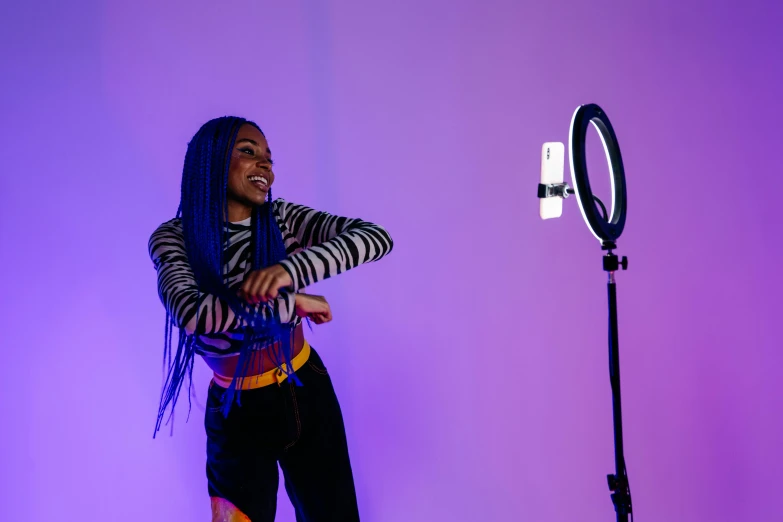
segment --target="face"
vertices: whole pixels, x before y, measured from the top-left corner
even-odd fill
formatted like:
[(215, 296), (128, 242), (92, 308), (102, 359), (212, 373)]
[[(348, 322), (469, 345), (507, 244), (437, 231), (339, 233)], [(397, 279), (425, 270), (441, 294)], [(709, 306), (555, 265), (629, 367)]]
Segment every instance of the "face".
[(263, 204), (270, 188), (274, 181), (271, 154), (267, 141), (261, 132), (252, 125), (245, 124), (240, 128), (231, 156), (227, 186), (227, 196), (231, 221), (239, 220), (249, 217), (252, 208)]

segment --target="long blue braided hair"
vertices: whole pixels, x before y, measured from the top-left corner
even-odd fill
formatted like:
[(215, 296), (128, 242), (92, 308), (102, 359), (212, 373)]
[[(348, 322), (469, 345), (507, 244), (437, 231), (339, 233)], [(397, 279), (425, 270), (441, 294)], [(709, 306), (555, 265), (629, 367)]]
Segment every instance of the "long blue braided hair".
[[(188, 144), (182, 176), (180, 208), (177, 214), (181, 219), (186, 251), (199, 291), (199, 314), (203, 294), (211, 294), (223, 300), (240, 319), (244, 335), (235, 377), (223, 398), (223, 414), (227, 415), (234, 401), (240, 400), (237, 382), (247, 370), (253, 349), (267, 348), (278, 366), (285, 364), (285, 370), (297, 385), (298, 380), (291, 370), (293, 327), (276, 319), (266, 320), (262, 315), (263, 309), (249, 305), (238, 297), (227, 285), (224, 270), (223, 252), (228, 240), (227, 218), (228, 214), (227, 184), (232, 150), (240, 127), (246, 123), (253, 126), (263, 133), (256, 123), (239, 117), (226, 116), (211, 120), (203, 125)], [(197, 334), (189, 335), (180, 327), (176, 352), (172, 355), (172, 341), (175, 322), (167, 311), (164, 341), (164, 368), (167, 372), (162, 391), (154, 436), (160, 429), (167, 407), (171, 409), (168, 421), (172, 418), (180, 391), (187, 377), (191, 389)], [(273, 214), (271, 188), (266, 203), (254, 209), (251, 216), (252, 236), (252, 270), (271, 266), (286, 258), (286, 251), (281, 232)], [(273, 317), (271, 303), (267, 303), (269, 317)]]

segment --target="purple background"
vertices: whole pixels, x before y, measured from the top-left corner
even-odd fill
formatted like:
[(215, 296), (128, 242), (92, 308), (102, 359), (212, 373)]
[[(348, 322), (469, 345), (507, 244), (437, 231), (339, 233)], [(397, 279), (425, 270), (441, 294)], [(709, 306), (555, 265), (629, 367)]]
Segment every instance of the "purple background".
[[(749, 0), (728, 8), (707, 0), (640, 2), (397, 1), (183, 2), (73, 0), (69, 2), (5, 2), (0, 9), (1, 154), (0, 219), (3, 367), (0, 503), (5, 520), (208, 520), (202, 414), (196, 405), (188, 424), (181, 403), (174, 437), (151, 438), (160, 387), (164, 315), (146, 248), (149, 234), (176, 211), (185, 145), (201, 123), (220, 114), (238, 114), (256, 120), (268, 135), (279, 168), (275, 196), (380, 223), (392, 233), (397, 245), (389, 258), (314, 287), (333, 304), (336, 320), (308, 335), (327, 361), (343, 406), (362, 513), (365, 521), (504, 520), (599, 522), (615, 519), (604, 476), (613, 470), (610, 392), (607, 373), (605, 276), (600, 267), (600, 250), (570, 199), (561, 220), (540, 222), (535, 194), (543, 141), (566, 141), (573, 108), (594, 101), (606, 110), (618, 134), (628, 177), (630, 211), (619, 253), (630, 257), (630, 270), (619, 275), (620, 333), (627, 458), (638, 521), (783, 520), (781, 341), (776, 331), (781, 309), (780, 166), (783, 12), (778, 1)], [(198, 404), (204, 400), (209, 374), (199, 360), (195, 377)], [(607, 171), (592, 134), (590, 162), (596, 177)], [(292, 509), (282, 493), (279, 520), (292, 521)], [(608, 195), (603, 177), (596, 192)]]

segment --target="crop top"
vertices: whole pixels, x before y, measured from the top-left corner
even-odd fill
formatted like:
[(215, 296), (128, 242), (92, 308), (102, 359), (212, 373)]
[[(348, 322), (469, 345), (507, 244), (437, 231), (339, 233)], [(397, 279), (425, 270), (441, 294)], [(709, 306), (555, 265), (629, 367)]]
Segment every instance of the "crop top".
[[(292, 277), (293, 287), (281, 291), (271, 306), (259, 305), (255, 309), (266, 316), (272, 312), (282, 323), (299, 324), (302, 320), (295, 314), (295, 293), (308, 286), (366, 263), (379, 260), (393, 250), (393, 242), (387, 231), (381, 226), (361, 220), (337, 216), (278, 199), (272, 202), (274, 216), (282, 234), (288, 257), (280, 262)], [(237, 354), (242, 345), (243, 335), (240, 322), (226, 302), (215, 295), (200, 293), (187, 257), (181, 220), (176, 218), (159, 226), (149, 239), (149, 253), (157, 272), (158, 292), (162, 302), (175, 324), (189, 336), (194, 336), (195, 353), (214, 357), (225, 357)], [(232, 290), (238, 290), (251, 269), (251, 217), (240, 222), (227, 223), (228, 235), (223, 254), (227, 286)]]

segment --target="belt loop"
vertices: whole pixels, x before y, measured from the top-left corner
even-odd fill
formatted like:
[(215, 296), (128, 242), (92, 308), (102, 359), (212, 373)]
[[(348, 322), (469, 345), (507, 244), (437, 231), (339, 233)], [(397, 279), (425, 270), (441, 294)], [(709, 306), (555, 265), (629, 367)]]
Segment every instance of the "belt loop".
[(286, 365), (284, 362), (278, 369), (275, 375), (276, 375), (276, 379), (279, 386), (280, 386), (283, 381), (287, 378), (287, 375), (285, 374), (284, 373), (286, 369)]

